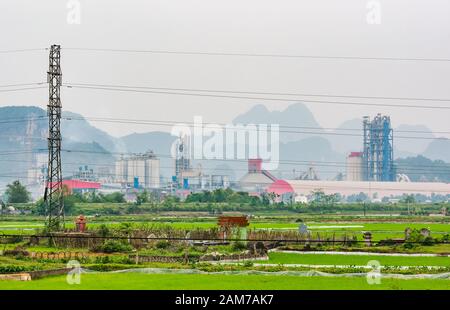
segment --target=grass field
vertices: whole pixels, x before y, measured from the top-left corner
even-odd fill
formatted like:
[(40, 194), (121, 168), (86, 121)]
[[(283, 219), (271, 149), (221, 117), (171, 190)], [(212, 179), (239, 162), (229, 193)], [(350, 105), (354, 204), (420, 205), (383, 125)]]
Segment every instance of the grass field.
[(66, 283), (66, 277), (59, 276), (26, 282), (0, 281), (0, 290), (32, 289), (49, 290), (55, 289), (62, 290), (89, 290), (93, 289), (108, 290), (136, 289), (141, 290), (149, 289), (166, 290), (192, 290), (196, 289), (217, 290), (250, 289), (261, 290), (266, 289), (270, 290), (305, 289), (309, 290), (328, 289), (348, 290), (411, 289), (420, 289), (427, 290), (442, 289), (446, 290), (450, 289), (450, 281), (442, 279), (437, 280), (419, 279), (402, 280), (398, 279), (382, 279), (380, 284), (368, 285), (366, 278), (346, 278), (282, 276), (276, 275), (220, 275), (216, 274), (200, 275), (149, 274), (81, 274), (81, 284), (70, 285)]
[(270, 252), (268, 261), (258, 261), (255, 263), (287, 264), (297, 264), (320, 265), (349, 265), (366, 266), (370, 260), (378, 260), (382, 266), (443, 266), (450, 267), (450, 257), (418, 257), (392, 256), (362, 255), (314, 254), (306, 254), (286, 253)]

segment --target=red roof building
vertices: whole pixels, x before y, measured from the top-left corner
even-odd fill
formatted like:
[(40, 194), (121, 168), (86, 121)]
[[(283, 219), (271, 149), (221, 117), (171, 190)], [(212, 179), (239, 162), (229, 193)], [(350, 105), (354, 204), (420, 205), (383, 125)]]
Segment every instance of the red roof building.
[(269, 193), (274, 193), (280, 196), (284, 194), (290, 193), (294, 193), (294, 190), (292, 186), (287, 182), (279, 179), (279, 180), (276, 181), (269, 186), (266, 191)]
[(65, 185), (69, 188), (73, 190), (74, 189), (99, 189), (101, 188), (101, 184), (97, 182), (92, 182), (76, 180), (63, 180), (63, 185)]
[[(93, 190), (97, 190), (101, 188), (101, 183), (84, 181), (72, 179), (73, 180), (63, 180), (62, 182), (63, 186), (67, 186), (70, 192), (77, 191)], [(52, 184), (49, 184), (49, 187), (52, 187)]]

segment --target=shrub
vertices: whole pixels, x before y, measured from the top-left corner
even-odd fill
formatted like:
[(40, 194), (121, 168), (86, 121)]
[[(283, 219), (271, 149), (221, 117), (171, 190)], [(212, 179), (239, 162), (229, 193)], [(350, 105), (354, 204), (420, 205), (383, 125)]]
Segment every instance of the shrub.
[(405, 247), (408, 248), (412, 248), (414, 244), (420, 244), (425, 245), (427, 246), (432, 245), (436, 242), (435, 241), (431, 236), (426, 237), (421, 234), (419, 230), (415, 229), (413, 229), (410, 234), (408, 238), (405, 241)]
[(106, 264), (110, 263), (110, 259), (109, 256), (98, 256), (100, 257), (96, 257), (94, 262), (97, 264)]
[(11, 265), (0, 265), (0, 273), (17, 273), (27, 271), (33, 271), (41, 269), (37, 266), (29, 266)]
[(424, 238), (424, 239), (422, 243), (423, 245), (430, 246), (434, 244), (435, 240), (431, 237), (428, 237)]
[(14, 244), (18, 243), (23, 242), (24, 239), (23, 236), (17, 235), (15, 236), (8, 237), (7, 242), (7, 243)]
[(244, 262), (243, 266), (246, 267), (252, 267), (253, 266), (253, 262), (248, 260)]
[(446, 234), (442, 236), (440, 240), (440, 242), (450, 242), (450, 234)]
[(234, 242), (232, 245), (232, 249), (235, 251), (241, 251), (246, 249), (247, 248), (245, 244), (242, 242), (237, 241), (239, 242)]
[(408, 242), (407, 242), (402, 246), (406, 249), (411, 249), (415, 247), (415, 244)]
[(395, 240), (391, 239), (387, 238), (389, 239), (380, 240), (377, 245), (380, 246), (393, 246), (397, 244), (397, 242)]
[(115, 240), (108, 240), (98, 249), (101, 251), (105, 253), (125, 252), (128, 252), (132, 250), (132, 246), (128, 244), (121, 241)]
[(93, 264), (85, 266), (87, 269), (95, 271), (104, 272), (121, 270), (125, 269), (136, 268), (141, 267), (134, 264), (135, 265), (128, 265), (113, 263), (109, 263), (105, 264), (101, 263), (102, 264)]
[(110, 231), (106, 224), (101, 224), (99, 227), (98, 232), (101, 237), (106, 237), (110, 236)]
[(156, 248), (161, 249), (165, 249), (169, 247), (170, 245), (170, 243), (168, 241), (162, 240), (160, 241), (159, 241), (155, 244)]

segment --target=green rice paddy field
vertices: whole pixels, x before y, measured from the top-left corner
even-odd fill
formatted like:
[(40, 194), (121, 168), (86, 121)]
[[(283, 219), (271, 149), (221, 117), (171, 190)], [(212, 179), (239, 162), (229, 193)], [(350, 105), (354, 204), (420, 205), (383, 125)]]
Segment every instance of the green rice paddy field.
[(450, 257), (446, 256), (430, 256), (395, 256), (373, 255), (350, 255), (328, 254), (304, 254), (275, 252), (270, 252), (268, 261), (255, 261), (255, 263), (280, 264), (296, 264), (319, 265), (339, 265), (362, 266), (366, 266), (370, 260), (377, 260), (383, 266), (437, 266), (450, 267)]
[[(353, 233), (362, 239), (362, 232), (367, 231), (372, 232), (374, 241), (387, 238), (400, 238), (404, 236), (404, 231), (407, 227), (420, 229), (425, 228), (429, 229), (435, 237), (436, 236), (450, 233), (450, 224), (446, 223), (411, 223), (385, 222), (381, 223), (365, 222), (305, 222), (308, 228), (311, 232), (344, 234), (345, 233)], [(0, 221), (0, 233), (7, 234), (33, 234), (37, 229), (45, 227), (43, 223), (39, 221), (16, 222)], [(212, 221), (153, 221), (145, 223), (148, 225), (170, 225), (171, 227), (183, 229), (204, 228), (208, 228), (217, 227), (217, 223)], [(250, 224), (249, 229), (297, 230), (300, 223), (286, 222), (278, 222), (275, 220), (271, 222), (255, 222)], [(119, 227), (121, 222), (97, 222), (93, 221), (88, 224), (92, 229), (102, 224), (105, 224), (111, 227)], [(132, 223), (137, 227), (144, 224), (139, 222)], [(73, 223), (68, 223), (67, 228), (73, 228)]]
[[(106, 290), (139, 289), (159, 289), (163, 290), (178, 289), (207, 289), (212, 290), (251, 289), (299, 289), (377, 290), (382, 289), (450, 289), (450, 279), (401, 279), (383, 278), (380, 284), (369, 285), (365, 277), (326, 277), (318, 276), (310, 277), (281, 274), (237, 274), (229, 275), (213, 273), (207, 274), (150, 274), (128, 273), (91, 273), (81, 275), (81, 285), (68, 285), (65, 276), (56, 276), (30, 281), (0, 281), (0, 290), (33, 289), (83, 290), (96, 289)], [(311, 219), (304, 222), (315, 237), (317, 232), (323, 236), (333, 234), (337, 236), (345, 234), (356, 235), (361, 241), (363, 232), (370, 231), (375, 241), (390, 238), (402, 238), (406, 227), (419, 229), (428, 228), (434, 238), (450, 233), (450, 224), (438, 221), (413, 222), (392, 220), (358, 219), (354, 221), (339, 219), (335, 221)], [(268, 261), (254, 261), (259, 264), (287, 265), (292, 264), (312, 265), (347, 266), (366, 266), (370, 260), (376, 260), (383, 266), (436, 266), (450, 268), (450, 258), (446, 256), (390, 256), (380, 255), (304, 254), (280, 252), (270, 252)], [(214, 218), (193, 217), (185, 218), (167, 217), (138, 219), (118, 217), (107, 218), (90, 218), (88, 224), (89, 228), (96, 228), (103, 224), (111, 228), (118, 228), (124, 222), (131, 222), (137, 229), (143, 225), (168, 225), (174, 228), (185, 229), (218, 227)], [(31, 218), (23, 221), (19, 218), (11, 218), (0, 222), (0, 234), (33, 234), (44, 227), (43, 219)], [(276, 218), (252, 219), (249, 229), (297, 230), (300, 224), (293, 219)], [(449, 253), (448, 244), (439, 244), (431, 246), (417, 246), (410, 252), (419, 253)], [(28, 250), (49, 251), (53, 249), (42, 247), (35, 247)], [(72, 220), (68, 220), (67, 228), (73, 228)], [(5, 250), (15, 244), (2, 246)]]
[(122, 274), (106, 273), (102, 274), (81, 274), (81, 284), (67, 284), (65, 276), (52, 277), (36, 280), (23, 282), (13, 281), (0, 281), (0, 290), (7, 290), (33, 289), (44, 290), (89, 290), (93, 289), (106, 290), (127, 290), (136, 289), (143, 290), (147, 289), (168, 290), (192, 290), (196, 289), (215, 290), (251, 289), (260, 290), (286, 290), (290, 289), (299, 290), (335, 289), (340, 290), (389, 290), (410, 289), (433, 290), (439, 289), (444, 290), (450, 289), (450, 281), (443, 279), (410, 279), (406, 280), (400, 279), (382, 279), (380, 284), (368, 284), (366, 278), (320, 277), (309, 277), (278, 275), (233, 275), (211, 274), (196, 274), (192, 275), (186, 274), (136, 274), (132, 273)]

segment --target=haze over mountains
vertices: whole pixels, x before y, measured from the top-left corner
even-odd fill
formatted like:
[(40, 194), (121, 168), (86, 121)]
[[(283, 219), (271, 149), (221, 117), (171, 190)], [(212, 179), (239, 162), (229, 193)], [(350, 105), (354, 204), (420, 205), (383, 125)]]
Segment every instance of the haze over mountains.
[[(270, 111), (263, 105), (257, 105), (235, 118), (231, 123), (238, 124), (280, 124), (280, 166), (275, 174), (281, 177), (293, 177), (296, 172), (304, 171), (312, 164), (323, 178), (333, 178), (337, 173), (345, 170), (343, 165), (328, 166), (323, 163), (335, 162), (343, 163), (347, 154), (352, 151), (360, 151), (362, 147), (362, 119), (344, 120), (338, 128), (322, 128), (308, 108), (303, 103), (295, 103), (282, 111)], [(78, 114), (64, 111), (62, 123), (63, 147), (62, 151), (64, 175), (72, 174), (81, 165), (87, 164), (95, 170), (97, 166), (108, 166), (113, 172), (114, 159), (122, 153), (137, 153), (151, 150), (161, 158), (161, 173), (168, 178), (173, 172), (173, 161), (170, 156), (171, 145), (177, 139), (168, 132), (154, 131), (132, 134), (121, 137), (115, 137), (99, 129)], [(40, 150), (45, 154), (47, 146), (47, 128), (46, 111), (38, 107), (0, 107), (0, 152), (4, 153), (0, 160), (0, 171), (4, 176), (0, 182), (26, 175), (28, 164), (32, 160), (30, 151)], [(433, 160), (442, 160), (450, 163), (450, 140), (436, 137), (426, 126), (419, 124), (402, 124), (394, 128), (395, 158), (422, 155)], [(201, 165), (207, 174), (213, 172), (227, 174), (237, 179), (246, 172), (246, 161), (195, 161), (194, 166)], [(284, 161), (296, 161), (288, 165)], [(14, 150), (16, 154), (5, 154)]]

